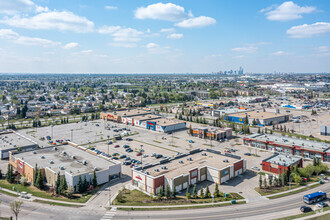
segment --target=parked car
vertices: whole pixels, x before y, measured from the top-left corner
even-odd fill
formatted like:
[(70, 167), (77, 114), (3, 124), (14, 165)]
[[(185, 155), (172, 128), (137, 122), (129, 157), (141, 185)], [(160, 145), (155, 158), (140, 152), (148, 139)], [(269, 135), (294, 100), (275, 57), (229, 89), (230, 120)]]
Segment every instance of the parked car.
[(259, 168), (255, 166), (251, 167), (251, 169), (255, 170), (260, 171), (260, 168)]
[(156, 153), (152, 153), (151, 156), (152, 157), (156, 157), (157, 154)]
[(125, 159), (126, 161), (130, 161), (132, 159), (130, 157), (126, 157)]
[(244, 155), (249, 156), (251, 156), (251, 153), (244, 153)]
[(189, 140), (189, 143), (194, 143), (194, 141), (193, 140)]
[(118, 157), (112, 157), (112, 159), (117, 160), (118, 160)]
[(115, 132), (118, 132), (118, 130), (116, 129), (112, 130)]
[(223, 151), (226, 153), (231, 153), (231, 151), (227, 150)]
[(135, 155), (137, 156), (141, 156), (143, 154), (140, 152)]
[(307, 178), (303, 177), (302, 176), (302, 181), (305, 182), (307, 182)]
[(129, 152), (133, 152), (134, 151), (130, 148), (128, 148), (124, 151), (131, 153)]
[(300, 211), (304, 213), (312, 211), (312, 208), (308, 206), (302, 206), (301, 208), (300, 206)]
[(120, 146), (119, 145), (115, 145), (114, 148), (119, 148)]
[(156, 159), (161, 158), (164, 156), (160, 154), (157, 154), (155, 157)]
[(329, 206), (327, 203), (323, 202), (319, 202), (319, 204), (318, 202), (316, 206), (319, 208), (323, 208)]
[(131, 162), (129, 161), (125, 161), (124, 160), (123, 165), (131, 165)]
[(124, 155), (122, 155), (121, 154), (120, 159), (126, 158), (128, 156)]
[(130, 146), (125, 144), (124, 146), (123, 144), (123, 148), (130, 148)]
[(108, 143), (109, 145), (113, 143), (114, 142), (110, 141)]
[(112, 156), (119, 156), (119, 153), (113, 153)]
[(126, 138), (126, 141), (133, 141), (133, 139), (131, 138)]

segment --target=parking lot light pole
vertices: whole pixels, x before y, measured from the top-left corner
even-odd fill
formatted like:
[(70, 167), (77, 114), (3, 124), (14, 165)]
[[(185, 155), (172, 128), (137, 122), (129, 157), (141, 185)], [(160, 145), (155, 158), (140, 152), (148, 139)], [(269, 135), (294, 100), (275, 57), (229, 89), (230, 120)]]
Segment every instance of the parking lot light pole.
[(290, 173), (289, 178), (289, 192), (291, 192), (291, 175), (294, 173)]
[(141, 149), (140, 153), (141, 151), (141, 168), (143, 168), (142, 158), (143, 152), (142, 154), (143, 145), (140, 145)]
[(53, 140), (53, 129), (54, 125), (52, 123), (51, 128), (51, 137)]
[(211, 195), (212, 199), (212, 206), (214, 206), (214, 195), (213, 194)]
[(73, 141), (73, 129), (71, 129), (71, 141)]
[(108, 156), (109, 154), (109, 140), (110, 136), (109, 135), (107, 136), (108, 140), (108, 144), (107, 142), (108, 146)]

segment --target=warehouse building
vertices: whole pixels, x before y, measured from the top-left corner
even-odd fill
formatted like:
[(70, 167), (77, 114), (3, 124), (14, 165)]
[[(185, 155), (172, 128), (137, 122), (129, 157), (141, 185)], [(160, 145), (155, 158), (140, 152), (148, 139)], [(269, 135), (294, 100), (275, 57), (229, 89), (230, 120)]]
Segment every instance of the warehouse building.
[(213, 110), (211, 111), (211, 115), (215, 117), (225, 117), (223, 116), (236, 113), (247, 112), (248, 112), (247, 108), (242, 107), (238, 107), (238, 108), (221, 109)]
[(138, 116), (142, 115), (146, 115), (150, 113), (150, 111), (143, 110), (141, 109), (132, 109), (130, 110), (126, 110), (110, 112), (102, 112), (100, 115), (100, 117), (104, 120), (110, 121), (114, 121), (119, 123), (123, 123), (123, 118)]
[(298, 168), (303, 166), (303, 162), (301, 157), (293, 156), (278, 154), (274, 154), (274, 155), (262, 161), (261, 166), (262, 164), (262, 170), (273, 173), (278, 174), (280, 174), (291, 169), (290, 167), (293, 166), (297, 165)]
[(141, 123), (148, 120), (152, 120), (161, 118), (161, 116), (149, 114), (145, 114), (147, 115), (142, 115), (131, 117), (123, 117), (123, 121), (122, 122), (128, 125), (140, 126)]
[(193, 128), (192, 135), (192, 136), (197, 137), (204, 139), (209, 139), (218, 141), (221, 140), (228, 139), (232, 137), (232, 128), (227, 128), (209, 127), (202, 127), (194, 129)]
[(319, 142), (289, 137), (267, 134), (253, 134), (243, 138), (243, 143), (248, 146), (261, 149), (279, 153), (284, 154), (298, 156), (305, 158), (311, 159), (318, 158), (323, 161), (327, 161), (330, 162), (330, 144)]
[(21, 174), (28, 178), (29, 182), (33, 183), (33, 178), (36, 164), (43, 174), (45, 183), (53, 187), (57, 178), (58, 171), (61, 176), (65, 176), (68, 186), (72, 186), (75, 192), (76, 191), (80, 175), (83, 180), (85, 176), (88, 181), (92, 179), (94, 170), (96, 171), (98, 185), (109, 182), (113, 179), (119, 178), (121, 175), (121, 163), (116, 161), (110, 161), (99, 157), (85, 151), (69, 145), (64, 146), (48, 147), (33, 151), (28, 151), (16, 154), (11, 152), (9, 163)]
[(24, 136), (19, 133), (12, 131), (8, 130), (10, 131), (1, 132), (0, 135), (0, 159), (5, 159), (9, 158), (9, 152), (12, 151), (25, 151), (34, 149), (38, 148), (38, 144), (36, 142), (29, 138)]
[(227, 121), (244, 124), (245, 120), (247, 115), (248, 119), (248, 124), (252, 124), (255, 119), (256, 124), (261, 125), (265, 125), (265, 126), (277, 124), (281, 123), (286, 122), (289, 120), (289, 115), (279, 114), (280, 113), (265, 112), (255, 111), (252, 111), (248, 112), (243, 112), (231, 114), (226, 115), (224, 119)]
[(188, 185), (193, 185), (202, 182), (206, 180), (220, 184), (224, 183), (233, 178), (245, 172), (246, 170), (246, 160), (236, 156), (230, 157), (222, 154), (218, 151), (211, 150), (205, 151), (196, 150), (187, 155), (181, 155), (170, 160), (162, 161), (157, 165), (150, 166), (149, 168), (139, 169), (132, 169), (132, 185), (143, 191), (152, 194), (157, 194), (160, 189), (164, 190), (167, 184), (172, 192), (175, 187), (176, 192), (180, 192), (188, 187)]
[(330, 126), (329, 125), (327, 126), (320, 126), (320, 134), (326, 136), (330, 136)]

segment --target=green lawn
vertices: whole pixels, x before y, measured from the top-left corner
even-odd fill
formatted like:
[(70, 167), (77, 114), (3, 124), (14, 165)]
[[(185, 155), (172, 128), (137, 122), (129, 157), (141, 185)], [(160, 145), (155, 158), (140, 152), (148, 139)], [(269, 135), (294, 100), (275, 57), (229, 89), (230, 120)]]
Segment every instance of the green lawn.
[(306, 187), (301, 189), (285, 193), (278, 195), (267, 197), (270, 199), (274, 199), (284, 197), (290, 195), (296, 194), (302, 192), (316, 187), (320, 185), (321, 184), (314, 184), (316, 185), (308, 186)]
[[(158, 200), (157, 198), (153, 198), (149, 196), (138, 190), (132, 190), (134, 191), (126, 190), (125, 188), (125, 190), (121, 192), (113, 202), (113, 205), (134, 206), (151, 206), (174, 205), (194, 204), (205, 203), (212, 203), (212, 198), (198, 199), (186, 199), (186, 197), (180, 196), (176, 196), (178, 197), (174, 199), (166, 199), (164, 196), (162, 200)], [(222, 192), (221, 194), (222, 196), (218, 198), (214, 198), (214, 202), (217, 202), (230, 201), (234, 199), (238, 200), (240, 199), (244, 199), (244, 198), (236, 193), (230, 193), (228, 198), (224, 197)]]
[(190, 206), (181, 207), (177, 207), (159, 208), (123, 208), (119, 207), (117, 208), (118, 210), (131, 211), (151, 211), (168, 210), (177, 210), (194, 209), (206, 208), (215, 207), (220, 207), (232, 205), (244, 204), (247, 202), (243, 201), (240, 201), (235, 204), (227, 203), (220, 204), (208, 205)]
[(73, 207), (78, 207), (76, 208), (80, 207), (83, 207), (83, 205), (76, 205), (63, 203), (57, 202), (51, 202), (37, 199), (33, 201), (35, 202), (47, 204), (60, 206)]
[[(88, 201), (92, 195), (96, 193), (98, 189), (98, 188), (95, 189), (87, 194), (85, 195), (87, 196), (76, 195), (76, 197), (72, 199), (62, 196), (53, 196), (52, 193), (47, 192), (39, 189), (33, 186), (23, 186), (20, 184), (11, 184), (9, 183), (5, 180), (0, 180), (0, 186), (3, 188), (16, 192), (16, 188), (18, 185), (19, 192), (23, 192), (24, 191), (33, 195), (34, 196), (47, 199), (57, 200), (71, 202), (84, 203)], [(13, 187), (15, 187), (14, 191), (13, 188)]]
[[(321, 211), (319, 210), (310, 212), (306, 213), (303, 213), (296, 215), (286, 217), (277, 219), (275, 220), (290, 220), (304, 217), (312, 215), (317, 213)], [(312, 219), (320, 219), (318, 218), (323, 219), (321, 218), (326, 219), (330, 219), (328, 218), (323, 218), (326, 216), (319, 216), (321, 217), (309, 218)], [(325, 207), (327, 208), (323, 208), (323, 211), (327, 211), (330, 210), (330, 207)], [(326, 215), (329, 216), (329, 214)]]

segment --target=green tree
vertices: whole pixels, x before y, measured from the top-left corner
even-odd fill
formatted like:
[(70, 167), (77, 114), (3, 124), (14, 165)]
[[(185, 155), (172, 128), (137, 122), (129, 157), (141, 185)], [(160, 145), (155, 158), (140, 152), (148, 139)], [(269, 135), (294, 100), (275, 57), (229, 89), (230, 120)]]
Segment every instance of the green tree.
[(262, 177), (263, 176), (259, 175), (259, 187), (261, 190), (262, 186)]
[(11, 165), (12, 164), (8, 164), (7, 175), (6, 174), (6, 179), (9, 183), (13, 183), (13, 169)]
[(295, 183), (300, 184), (302, 181), (302, 179), (300, 175), (298, 174), (294, 174), (293, 177)]
[(191, 124), (190, 123), (189, 130), (189, 135), (193, 135), (193, 132)]
[(61, 180), (60, 173), (61, 172), (58, 172), (57, 177), (55, 184), (55, 190), (56, 194), (61, 194), (60, 187)]
[(43, 178), (41, 170), (39, 170), (37, 175), (36, 184), (35, 186), (40, 189), (43, 189)]
[(211, 193), (210, 193), (208, 185), (206, 187), (205, 198), (210, 198), (211, 197)]
[(37, 177), (38, 173), (38, 167), (36, 162), (34, 171), (33, 176), (33, 185), (36, 186)]
[(92, 183), (93, 187), (96, 187), (98, 185), (97, 180), (96, 171), (94, 170), (93, 174), (93, 178)]
[(172, 194), (173, 198), (176, 198), (176, 188), (175, 190), (176, 186), (175, 188), (174, 186)]
[(159, 187), (158, 198), (158, 199), (162, 199), (163, 192), (162, 191), (162, 187)]
[(14, 201), (10, 203), (10, 207), (16, 218), (16, 220), (18, 219), (18, 214), (20, 213), (21, 207), (21, 205), (24, 203), (21, 201)]
[(265, 177), (264, 182), (264, 188), (267, 188), (267, 181)]
[(88, 184), (87, 179), (85, 174), (83, 184), (84, 191), (87, 191), (88, 188)]
[(220, 196), (219, 187), (218, 189), (218, 185), (217, 182), (215, 186), (214, 197), (219, 197)]
[(78, 191), (79, 193), (83, 193), (84, 192), (84, 188), (81, 176), (79, 176), (78, 183)]
[(193, 196), (196, 200), (197, 198), (197, 193), (196, 184), (194, 184), (193, 191)]
[(200, 198), (202, 198), (203, 200), (204, 196), (204, 188), (202, 187), (200, 191)]
[(166, 185), (165, 190), (165, 196), (168, 200), (169, 199), (171, 195), (170, 190), (168, 186), (169, 185)]
[(60, 190), (61, 194), (64, 194), (68, 188), (68, 186), (66, 181), (65, 174), (61, 179), (60, 186)]

